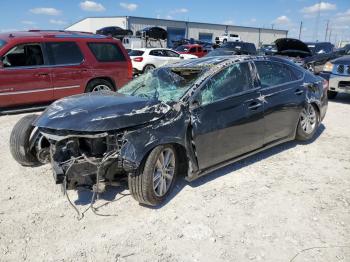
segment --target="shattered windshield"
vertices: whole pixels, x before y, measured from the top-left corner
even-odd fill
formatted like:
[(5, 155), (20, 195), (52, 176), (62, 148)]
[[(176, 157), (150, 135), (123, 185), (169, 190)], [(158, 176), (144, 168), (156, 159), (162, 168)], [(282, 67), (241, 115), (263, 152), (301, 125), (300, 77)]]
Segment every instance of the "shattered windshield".
[(118, 92), (127, 95), (143, 97), (151, 99), (155, 99), (159, 100), (163, 102), (178, 101), (192, 85), (203, 71), (203, 68), (183, 68), (179, 67), (169, 68), (168, 67), (156, 69), (144, 74), (130, 82), (120, 89)]
[(0, 39), (0, 49), (7, 43), (5, 41)]

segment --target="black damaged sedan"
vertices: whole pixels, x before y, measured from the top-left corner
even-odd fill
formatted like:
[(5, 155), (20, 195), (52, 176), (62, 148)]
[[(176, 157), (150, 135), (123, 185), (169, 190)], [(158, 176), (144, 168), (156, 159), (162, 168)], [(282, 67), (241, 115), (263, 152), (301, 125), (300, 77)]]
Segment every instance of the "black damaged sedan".
[(149, 205), (157, 205), (163, 202), (171, 190), (178, 175), (185, 174), (186, 180), (191, 181), (218, 168), (278, 144), (295, 139), (308, 140), (312, 138), (325, 115), (327, 108), (327, 82), (290, 62), (282, 58), (272, 57), (233, 56), (229, 57), (214, 57), (191, 60), (153, 70), (134, 80), (115, 93), (92, 93), (64, 98), (54, 103), (39, 116), (35, 115), (24, 116), (15, 126), (10, 137), (11, 154), (21, 165), (34, 166), (51, 162), (56, 183), (63, 184), (65, 189), (78, 189), (82, 187), (101, 192), (106, 185), (116, 185), (123, 180), (127, 181), (132, 196), (141, 203)]

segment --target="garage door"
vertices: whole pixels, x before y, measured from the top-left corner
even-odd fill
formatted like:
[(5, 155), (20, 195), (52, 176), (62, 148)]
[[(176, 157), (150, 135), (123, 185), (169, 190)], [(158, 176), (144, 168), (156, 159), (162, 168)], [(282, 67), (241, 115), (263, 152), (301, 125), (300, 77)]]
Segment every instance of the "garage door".
[(184, 28), (169, 28), (169, 27), (167, 28), (168, 36), (167, 43), (168, 47), (172, 47), (173, 46), (173, 42), (171, 41), (175, 41), (180, 40), (185, 38), (186, 33), (186, 29)]

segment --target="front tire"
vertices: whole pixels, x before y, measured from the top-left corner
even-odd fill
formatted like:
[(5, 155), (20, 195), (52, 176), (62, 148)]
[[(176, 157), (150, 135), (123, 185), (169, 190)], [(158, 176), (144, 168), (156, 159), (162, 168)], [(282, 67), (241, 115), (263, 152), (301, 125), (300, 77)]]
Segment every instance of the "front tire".
[(164, 202), (171, 191), (175, 182), (178, 172), (178, 159), (175, 148), (170, 145), (161, 145), (163, 146), (158, 146), (151, 151), (146, 160), (143, 166), (138, 173), (129, 175), (128, 179), (129, 189), (134, 199), (140, 203), (152, 206), (156, 206)]
[(328, 99), (334, 99), (337, 95), (338, 93), (334, 91), (327, 91), (327, 95)]
[(10, 137), (10, 151), (13, 157), (17, 162), (23, 166), (36, 166), (41, 164), (35, 154), (34, 149), (30, 150), (30, 138), (33, 132), (34, 128), (33, 123), (38, 116), (38, 115), (31, 114), (24, 117), (19, 120), (13, 128)]
[(296, 139), (300, 141), (305, 141), (309, 140), (313, 137), (317, 130), (318, 124), (319, 126), (320, 117), (317, 109), (315, 105), (311, 104), (307, 104), (303, 109), (301, 113), (297, 129)]

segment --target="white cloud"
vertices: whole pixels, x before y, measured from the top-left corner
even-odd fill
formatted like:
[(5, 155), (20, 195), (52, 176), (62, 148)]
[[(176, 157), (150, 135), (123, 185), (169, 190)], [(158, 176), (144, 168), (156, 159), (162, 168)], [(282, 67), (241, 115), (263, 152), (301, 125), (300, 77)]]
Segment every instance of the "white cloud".
[(320, 9), (321, 13), (323, 11), (328, 11), (335, 10), (337, 5), (326, 2), (321, 2), (311, 6), (305, 7), (300, 11), (303, 13), (308, 14), (312, 14), (317, 13)]
[(104, 6), (100, 3), (99, 3), (92, 1), (87, 0), (80, 3), (80, 8), (85, 11), (100, 12), (101, 12), (106, 10)]
[(66, 25), (67, 23), (68, 22), (61, 20), (51, 19), (48, 21), (52, 24), (57, 25)]
[(138, 7), (138, 5), (133, 3), (127, 3), (121, 2), (120, 5), (121, 7), (129, 11), (133, 11), (137, 9)]
[(57, 9), (49, 7), (37, 7), (39, 8), (34, 8), (29, 10), (31, 13), (36, 14), (45, 15), (56, 16), (61, 14), (61, 11)]
[(174, 14), (179, 13), (187, 13), (190, 11), (186, 8), (178, 8), (180, 9), (176, 9), (172, 11), (170, 12)]
[(170, 15), (168, 15), (164, 18), (166, 19), (170, 19), (169, 20), (174, 18)]
[(223, 24), (228, 25), (234, 25), (234, 21), (232, 20), (227, 20), (223, 22)]
[(346, 10), (346, 11), (341, 13), (337, 13), (335, 17), (335, 22), (338, 23), (350, 23), (350, 9)]
[(279, 25), (290, 25), (291, 23), (291, 21), (287, 16), (283, 15), (278, 17), (273, 21), (274, 24)]
[(20, 22), (23, 24), (28, 25), (35, 25), (36, 23), (32, 21), (28, 20), (24, 20)]

